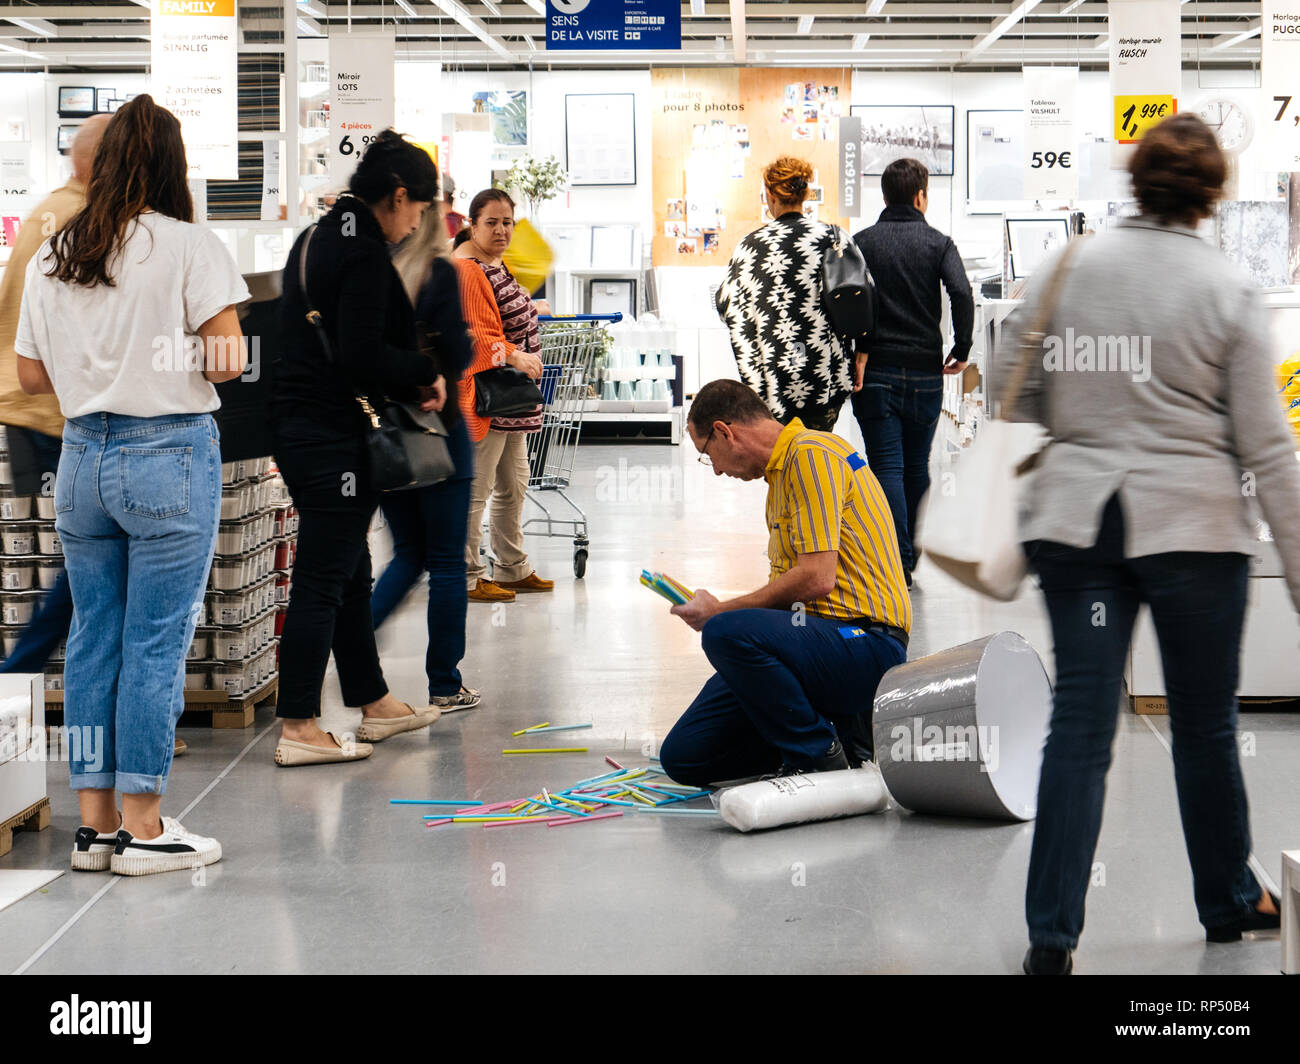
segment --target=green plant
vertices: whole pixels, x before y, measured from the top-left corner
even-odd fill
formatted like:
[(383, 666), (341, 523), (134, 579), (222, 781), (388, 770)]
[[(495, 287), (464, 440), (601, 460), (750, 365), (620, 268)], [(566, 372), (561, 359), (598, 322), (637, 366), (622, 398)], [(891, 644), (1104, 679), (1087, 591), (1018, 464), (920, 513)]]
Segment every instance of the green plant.
[(529, 156), (515, 161), (507, 175), (506, 182), (527, 202), (529, 216), (535, 218), (540, 205), (554, 197), (567, 186), (568, 176), (554, 155), (541, 159)]

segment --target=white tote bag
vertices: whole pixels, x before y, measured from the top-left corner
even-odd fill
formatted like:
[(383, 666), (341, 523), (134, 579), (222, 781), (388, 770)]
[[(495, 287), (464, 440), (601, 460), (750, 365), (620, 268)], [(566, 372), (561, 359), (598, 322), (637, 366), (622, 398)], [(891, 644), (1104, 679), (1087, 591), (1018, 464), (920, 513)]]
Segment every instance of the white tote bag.
[[(1007, 602), (1015, 597), (1027, 571), (1027, 561), (1018, 537), (1019, 500), (1033, 460), (1048, 439), (1040, 425), (985, 419), (971, 448), (959, 458), (950, 477), (929, 492), (923, 520), (925, 553), (931, 562), (964, 584), (992, 598)], [(1022, 335), (1015, 370), (1002, 403), (1004, 409), (1011, 409), (1022, 388), (1030, 359), (1041, 357), (1043, 337), (1054, 313), (1071, 257), (1084, 237), (1071, 241), (1048, 281), (1033, 328)]]
[(990, 420), (981, 424), (975, 444), (958, 459), (951, 473), (928, 493), (922, 527), (925, 531), (924, 548), (927, 559), (965, 585), (998, 600), (1008, 601), (1015, 598), (1028, 567), (1017, 533), (1020, 493), (1028, 474), (1017, 474), (1017, 467), (1040, 450), (1047, 436), (1039, 425)]

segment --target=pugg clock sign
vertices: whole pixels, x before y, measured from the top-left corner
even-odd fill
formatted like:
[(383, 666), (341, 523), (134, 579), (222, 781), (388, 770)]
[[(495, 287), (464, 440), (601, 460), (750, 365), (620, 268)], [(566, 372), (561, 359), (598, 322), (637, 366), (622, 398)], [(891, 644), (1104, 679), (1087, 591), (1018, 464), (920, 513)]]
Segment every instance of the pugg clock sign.
[(676, 0), (547, 0), (547, 25), (546, 48), (557, 50), (679, 50), (681, 46), (681, 28), (680, 5)]

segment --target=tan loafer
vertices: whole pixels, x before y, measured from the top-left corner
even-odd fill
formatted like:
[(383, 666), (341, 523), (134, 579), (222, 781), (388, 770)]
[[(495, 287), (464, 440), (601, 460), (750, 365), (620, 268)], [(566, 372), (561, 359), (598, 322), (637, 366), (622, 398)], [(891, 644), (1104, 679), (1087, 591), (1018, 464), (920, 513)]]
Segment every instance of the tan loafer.
[(343, 743), (332, 733), (327, 733), (340, 746), (334, 747), (322, 747), (281, 738), (275, 750), (274, 757), (276, 764), (285, 767), (355, 761), (367, 758), (373, 753), (373, 747), (367, 742), (355, 742)]
[(357, 738), (371, 743), (378, 742), (397, 734), (424, 728), (438, 719), (442, 711), (437, 705), (430, 705), (424, 710), (418, 711), (409, 705), (404, 703), (412, 711), (412, 715), (395, 718), (363, 718), (357, 733)]
[(476, 602), (510, 602), (515, 600), (515, 592), (504, 588), (491, 581), (479, 579), (473, 588), (468, 591), (468, 600)]
[(534, 571), (521, 580), (508, 582), (499, 582), (498, 587), (514, 592), (552, 592), (555, 586), (554, 581), (543, 579)]
[(188, 751), (188, 744), (182, 739), (177, 736), (174, 740), (174, 757), (179, 757)]

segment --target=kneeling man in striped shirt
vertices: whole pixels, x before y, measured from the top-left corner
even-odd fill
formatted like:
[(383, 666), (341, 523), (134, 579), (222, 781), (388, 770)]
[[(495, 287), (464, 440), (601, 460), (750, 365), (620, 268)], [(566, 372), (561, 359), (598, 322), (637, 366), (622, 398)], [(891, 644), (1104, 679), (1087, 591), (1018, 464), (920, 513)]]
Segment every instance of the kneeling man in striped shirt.
[(702, 461), (720, 475), (768, 482), (766, 513), (770, 575), (765, 587), (723, 602), (704, 590), (671, 611), (701, 633), (703, 650), (716, 671), (665, 739), (659, 754), (664, 771), (680, 782), (701, 785), (771, 773), (822, 771), (854, 767), (872, 758), (871, 715), (874, 696), (882, 675), (905, 659), (912, 614), (893, 520), (881, 487), (865, 461), (847, 441), (833, 434), (806, 429), (798, 419), (782, 428), (755, 393), (740, 382), (719, 379), (700, 389), (689, 412), (688, 430)]

